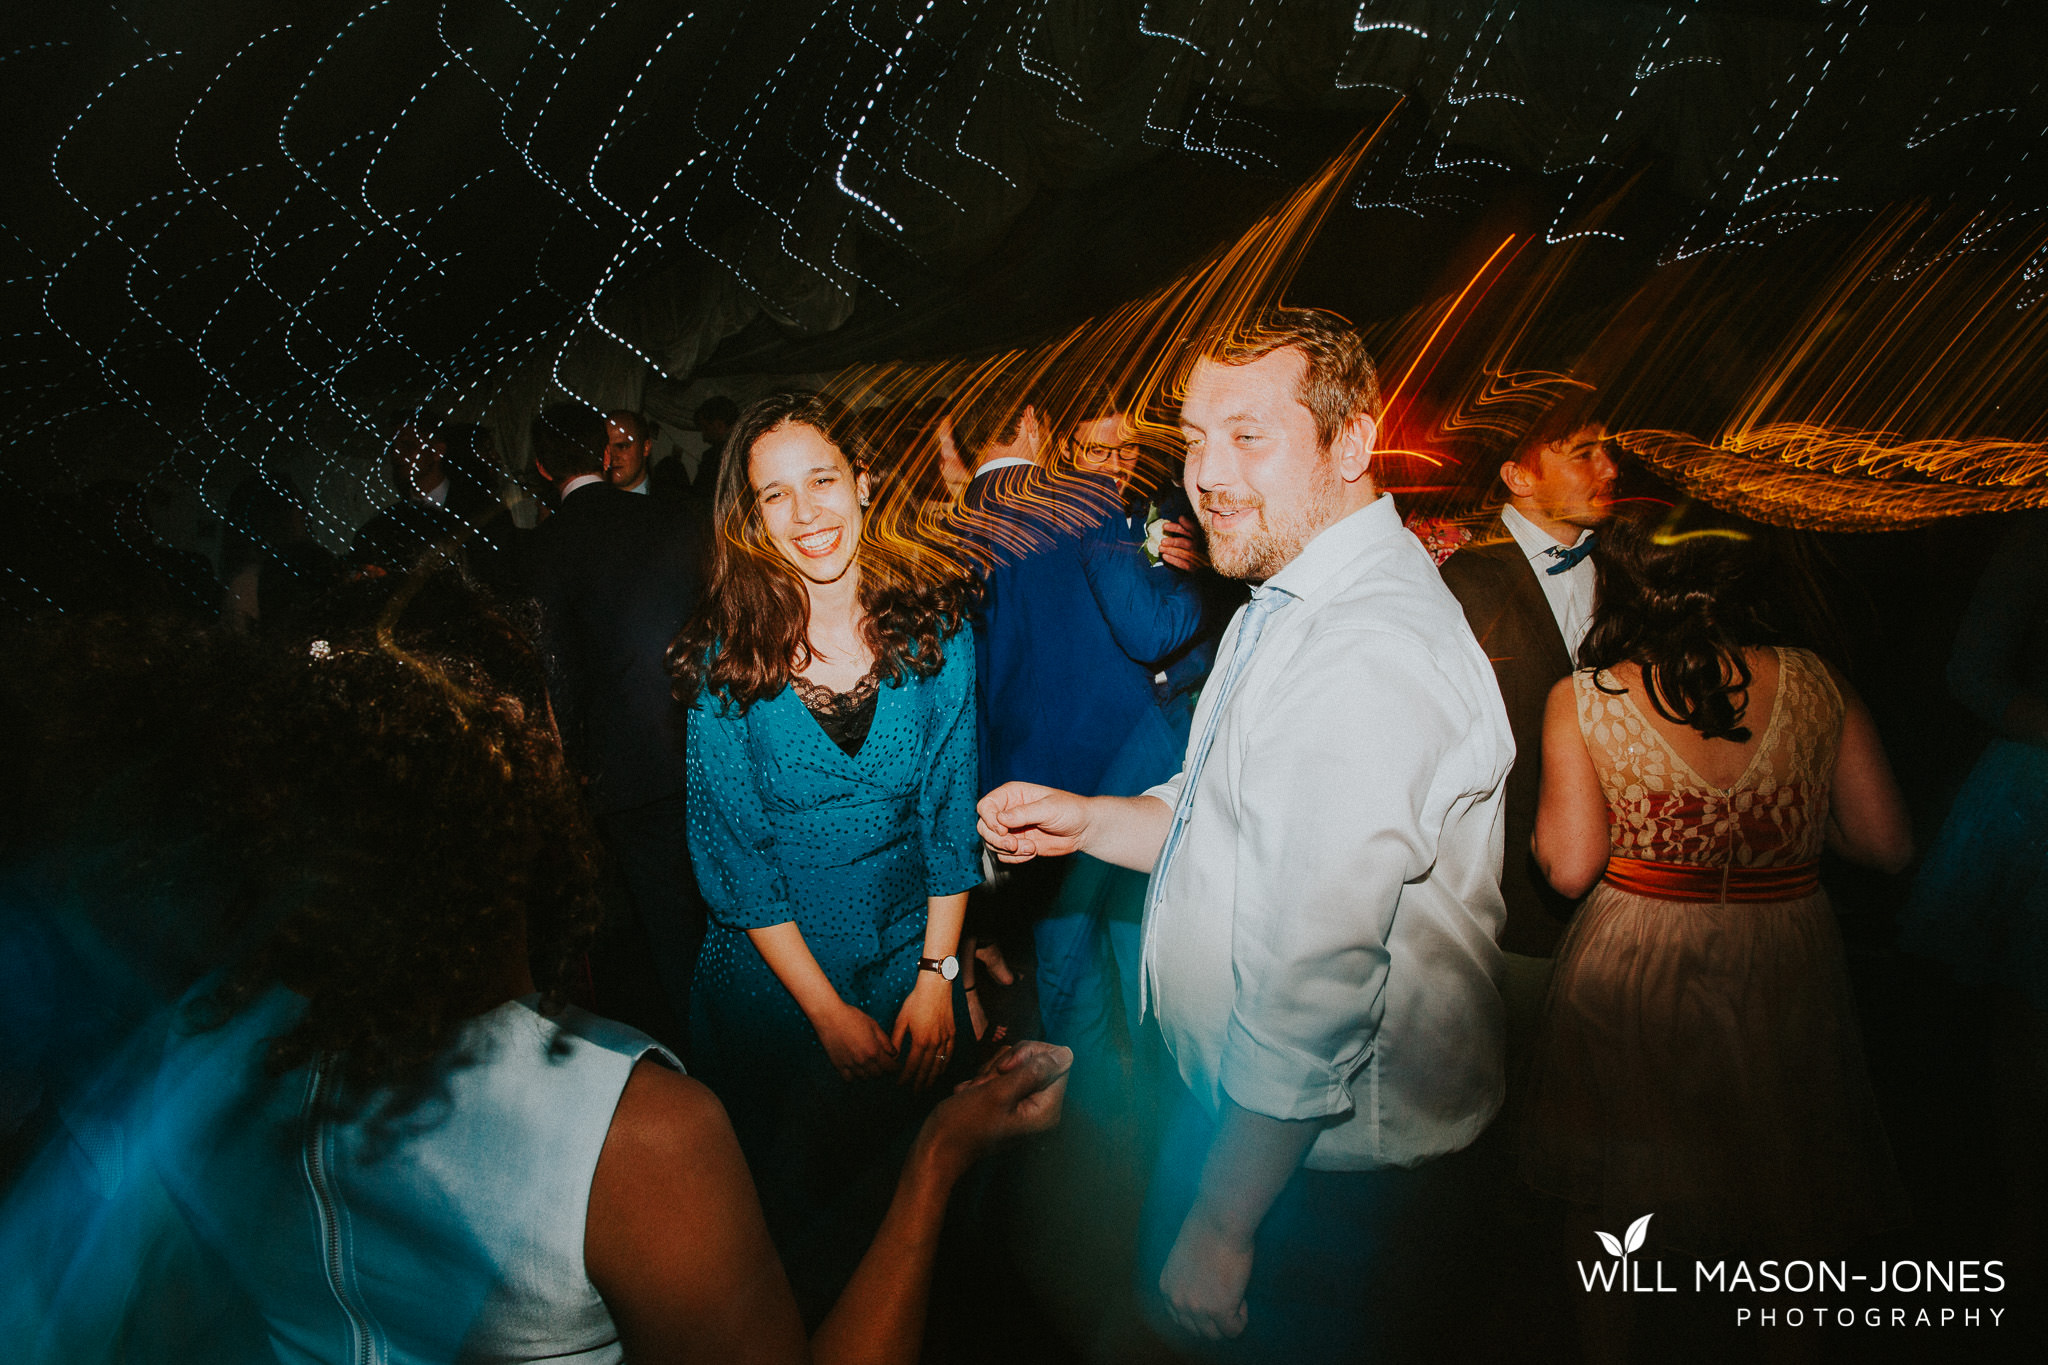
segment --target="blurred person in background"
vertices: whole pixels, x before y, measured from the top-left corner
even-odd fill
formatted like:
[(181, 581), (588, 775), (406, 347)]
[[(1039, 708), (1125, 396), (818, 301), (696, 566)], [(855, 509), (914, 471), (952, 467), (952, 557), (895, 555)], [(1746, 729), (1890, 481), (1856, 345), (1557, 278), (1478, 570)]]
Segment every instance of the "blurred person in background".
[(1574, 660), (1592, 620), (1596, 586), (1591, 556), (1597, 529), (1611, 513), (1618, 474), (1603, 425), (1593, 417), (1589, 396), (1578, 392), (1547, 409), (1498, 466), (1498, 481), (1506, 496), (1493, 521), (1439, 567), (1493, 665), (1515, 740), (1516, 758), (1508, 780), (1502, 889), (1509, 915), (1500, 940), (1506, 966), (1502, 993), (1507, 1006), (1511, 1104), (1518, 1099), (1557, 945), (1573, 907), (1537, 871), (1530, 849), (1540, 786), (1545, 709), (1554, 685), (1574, 670)]
[(703, 441), (703, 450), (697, 467), (690, 481), (690, 498), (709, 511), (715, 504), (723, 459), (731, 434), (740, 414), (739, 406), (730, 397), (716, 395), (700, 403), (693, 416)]
[(558, 511), (526, 537), (522, 555), (524, 587), (541, 609), (539, 642), (548, 671), (552, 712), (572, 767), (586, 783), (586, 795), (623, 890), (622, 902), (593, 955), (592, 982), (597, 1004), (687, 1052), (690, 984), (706, 920), (688, 855), (683, 711), (671, 694), (665, 650), (700, 600), (702, 535), (695, 520), (606, 481), (616, 427), (592, 408), (572, 403), (548, 407), (533, 424), (531, 439), (536, 470), (554, 484)]
[(1900, 946), (1942, 966), (1990, 1007), (1991, 1047), (2000, 1104), (1998, 1124), (2006, 1187), (2008, 1245), (2016, 1274), (2039, 1273), (2045, 1192), (2039, 1157), (2048, 1128), (2048, 514), (2020, 515), (2004, 533), (1965, 610), (1947, 670), (1949, 692), (1995, 735), (1968, 774), (1919, 873), (1900, 926)]
[(339, 574), (339, 560), (314, 540), (307, 529), (305, 503), (289, 476), (280, 471), (251, 474), (236, 485), (227, 502), (222, 571), (226, 584), (222, 617), (233, 629), (246, 632), (285, 622), (328, 589)]

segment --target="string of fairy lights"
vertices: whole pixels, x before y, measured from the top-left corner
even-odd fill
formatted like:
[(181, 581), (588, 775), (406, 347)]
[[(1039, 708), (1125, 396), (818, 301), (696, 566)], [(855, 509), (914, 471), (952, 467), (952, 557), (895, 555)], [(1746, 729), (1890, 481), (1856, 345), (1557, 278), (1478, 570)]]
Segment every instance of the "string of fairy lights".
[[(191, 488), (216, 522), (235, 483), (255, 470), (304, 505), (313, 533), (335, 545), (390, 491), (377, 458), (396, 408), (418, 408), (511, 431), (550, 394), (617, 407), (652, 374), (685, 381), (689, 366), (757, 317), (798, 335), (830, 331), (858, 310), (895, 307), (904, 270), (944, 272), (992, 252), (1036, 194), (1114, 175), (1158, 154), (1198, 157), (1243, 175), (1247, 196), (1276, 199), (1292, 157), (1277, 116), (1307, 111), (1369, 127), (1407, 101), (1356, 173), (1340, 211), (1421, 218), (1456, 234), (1505, 177), (1536, 171), (1556, 192), (1538, 251), (1630, 235), (1611, 211), (1619, 178), (1647, 166), (1693, 205), (1682, 233), (1657, 245), (1667, 263), (1763, 247), (1808, 225), (1938, 191), (1968, 204), (1974, 226), (1892, 269), (1936, 270), (1955, 252), (2010, 250), (2014, 225), (2044, 221), (2035, 153), (2048, 117), (2040, 86), (2048, 50), (2025, 0), (1785, 0), (1784, 4), (1369, 0), (1354, 6), (1288, 6), (1272, 0), (1141, 0), (1117, 7), (890, 0), (660, 4), (644, 0), (369, 0), (283, 9), (246, 0), (151, 8), (116, 0), (18, 17), (0, 56), (17, 146), (0, 226), (8, 347), (0, 379), (0, 499), (22, 517), (62, 524), (87, 431), (123, 433), (122, 477)], [(25, 611), (48, 601), (36, 567), (0, 553), (0, 596)], [(2002, 306), (2029, 307), (2048, 276), (2048, 244), (2020, 265)]]

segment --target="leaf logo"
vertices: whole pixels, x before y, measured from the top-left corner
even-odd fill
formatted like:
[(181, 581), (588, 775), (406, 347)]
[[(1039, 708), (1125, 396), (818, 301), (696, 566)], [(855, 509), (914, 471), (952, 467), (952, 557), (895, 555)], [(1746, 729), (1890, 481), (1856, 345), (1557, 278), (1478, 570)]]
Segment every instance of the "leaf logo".
[(1648, 1224), (1654, 1214), (1645, 1214), (1632, 1222), (1627, 1228), (1622, 1238), (1618, 1239), (1611, 1233), (1596, 1230), (1596, 1234), (1608, 1254), (1625, 1260), (1628, 1255), (1640, 1249), (1646, 1242)]

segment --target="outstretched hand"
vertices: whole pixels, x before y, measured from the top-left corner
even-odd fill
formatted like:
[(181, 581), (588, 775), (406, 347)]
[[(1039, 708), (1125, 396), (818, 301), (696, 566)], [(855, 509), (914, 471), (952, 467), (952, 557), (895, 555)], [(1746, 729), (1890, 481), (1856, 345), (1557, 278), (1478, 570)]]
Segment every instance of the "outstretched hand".
[(1024, 782), (1009, 782), (984, 796), (977, 804), (978, 829), (982, 839), (1005, 863), (1018, 863), (1042, 856), (1060, 856), (1078, 851), (1088, 828), (1088, 800), (1072, 793)]
[(1074, 1057), (1068, 1048), (1031, 1040), (1002, 1049), (971, 1079), (962, 1083), (934, 1111), (929, 1122), (936, 1136), (952, 1145), (970, 1162), (1006, 1139), (1049, 1130), (1059, 1122), (1067, 1077)]

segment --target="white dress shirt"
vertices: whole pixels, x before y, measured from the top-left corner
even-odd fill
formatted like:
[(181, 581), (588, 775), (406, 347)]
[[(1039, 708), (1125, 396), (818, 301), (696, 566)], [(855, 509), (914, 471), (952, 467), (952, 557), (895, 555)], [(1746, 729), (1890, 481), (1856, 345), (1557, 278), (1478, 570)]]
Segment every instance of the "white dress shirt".
[(971, 478), (978, 478), (986, 474), (1005, 468), (1037, 468), (1035, 461), (1021, 457), (1013, 456), (1004, 456), (986, 460), (973, 471)]
[[(1183, 832), (1143, 926), (1143, 985), (1182, 1076), (1213, 1113), (1226, 1095), (1244, 1109), (1279, 1119), (1327, 1119), (1304, 1164), (1325, 1171), (1407, 1166), (1467, 1146), (1497, 1112), (1503, 1095), (1504, 1013), (1499, 993), (1504, 782), (1514, 744), (1492, 668), (1421, 543), (1405, 532), (1391, 496), (1385, 496), (1320, 533), (1267, 587), (1293, 599), (1271, 615), (1223, 710)], [(1193, 723), (1190, 763), (1236, 646), (1243, 612), (1231, 624)], [(1186, 774), (1146, 793), (1176, 806)]]
[[(1501, 520), (1527, 557), (1572, 658), (1576, 660), (1578, 649), (1589, 629), (1596, 600), (1596, 572), (1590, 558), (1583, 558), (1570, 569), (1554, 575), (1547, 572), (1558, 561), (1553, 551), (1564, 548), (1547, 532), (1543, 531), (1511, 505), (1502, 506)], [(1575, 548), (1594, 532), (1583, 528), (1571, 545)]]

